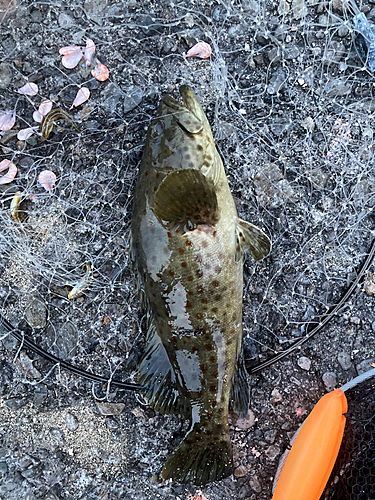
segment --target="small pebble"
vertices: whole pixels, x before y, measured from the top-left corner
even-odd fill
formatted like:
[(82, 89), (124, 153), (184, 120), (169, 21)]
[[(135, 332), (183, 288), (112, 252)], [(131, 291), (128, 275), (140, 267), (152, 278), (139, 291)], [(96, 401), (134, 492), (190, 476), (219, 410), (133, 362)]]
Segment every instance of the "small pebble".
[(306, 130), (310, 132), (314, 130), (315, 126), (315, 123), (312, 117), (308, 116), (303, 121), (303, 126)]
[(78, 427), (78, 419), (72, 414), (68, 412), (67, 414), (66, 412), (65, 419), (66, 427), (70, 430), (76, 430)]
[(41, 329), (45, 327), (47, 322), (47, 309), (45, 305), (42, 301), (35, 297), (30, 297), (27, 306), (26, 304), (25, 316), (26, 320), (30, 327), (38, 329)]
[(277, 388), (276, 388), (272, 390), (270, 402), (272, 403), (276, 403), (282, 401), (282, 396)]
[(298, 363), (299, 367), (307, 371), (309, 371), (311, 367), (311, 361), (309, 358), (305, 357), (300, 357), (297, 361), (297, 365)]
[(327, 390), (327, 391), (331, 391), (336, 387), (337, 383), (337, 377), (335, 373), (333, 372), (325, 372), (322, 377), (323, 382)]
[(123, 412), (125, 405), (124, 403), (116, 403), (100, 402), (96, 402), (97, 407), (100, 414), (104, 416), (117, 416), (121, 414)]
[(255, 423), (255, 416), (252, 410), (249, 409), (247, 414), (246, 417), (242, 418), (235, 419), (234, 417), (232, 420), (234, 427), (235, 425), (236, 430), (245, 430), (251, 428)]
[(267, 456), (269, 460), (274, 461), (279, 454), (280, 454), (280, 450), (279, 446), (275, 445), (270, 445), (265, 451), (265, 455)]
[(351, 368), (352, 367), (352, 363), (351, 358), (349, 354), (345, 352), (340, 352), (337, 358), (339, 363), (342, 368), (342, 369), (347, 370)]
[(248, 471), (246, 467), (241, 465), (242, 466), (237, 467), (234, 471), (234, 476), (237, 477), (245, 477), (243, 476), (247, 475)]
[(373, 368), (374, 368), (375, 360), (375, 358), (371, 358), (369, 359), (363, 360), (363, 361), (356, 365), (356, 367), (358, 374), (359, 375)]
[(251, 488), (254, 492), (259, 493), (262, 491), (262, 487), (260, 482), (256, 476), (254, 476), (249, 479), (249, 484)]

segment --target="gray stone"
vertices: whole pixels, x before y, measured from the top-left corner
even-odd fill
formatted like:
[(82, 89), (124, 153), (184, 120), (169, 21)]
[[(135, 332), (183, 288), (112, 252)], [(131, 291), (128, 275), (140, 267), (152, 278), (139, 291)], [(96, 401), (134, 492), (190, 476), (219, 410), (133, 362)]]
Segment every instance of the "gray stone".
[(299, 367), (307, 371), (309, 371), (311, 367), (311, 361), (309, 358), (302, 356), (297, 361), (297, 365), (298, 363)]
[(130, 111), (140, 104), (143, 98), (143, 93), (141, 88), (135, 86), (131, 86), (126, 90), (125, 95), (123, 99), (123, 112), (126, 113)]
[(345, 352), (340, 352), (338, 355), (337, 359), (343, 370), (349, 370), (352, 366), (352, 362), (351, 358), (349, 354)]
[(48, 395), (47, 386), (44, 384), (39, 384), (35, 386), (35, 391), (33, 397), (33, 404), (36, 408), (37, 407), (43, 404), (46, 399)]
[(328, 391), (332, 391), (337, 385), (337, 377), (335, 373), (333, 372), (325, 372), (322, 377), (323, 382), (327, 390)]
[(302, 123), (303, 127), (310, 132), (314, 130), (315, 127), (315, 123), (312, 117), (309, 116), (305, 118)]
[(71, 27), (75, 25), (74, 21), (71, 17), (64, 13), (61, 13), (58, 18), (58, 21), (59, 25), (62, 29), (66, 29)]
[(297, 198), (289, 183), (284, 179), (282, 173), (275, 164), (269, 164), (263, 166), (256, 175), (254, 179), (255, 191), (259, 202), (265, 207), (276, 208), (286, 203), (286, 202), (297, 201)]
[(79, 424), (78, 421), (77, 417), (71, 413), (67, 412), (69, 413), (66, 413), (65, 418), (66, 427), (70, 430), (72, 431), (77, 429)]
[(293, 15), (294, 19), (298, 20), (306, 16), (308, 12), (308, 10), (304, 0), (293, 0), (292, 5)]
[(2, 89), (6, 89), (10, 84), (12, 80), (12, 70), (10, 66), (10, 65), (5, 62), (4, 62), (0, 64), (0, 88)]
[(280, 450), (279, 446), (275, 445), (272, 445), (267, 448), (266, 448), (264, 453), (268, 458), (270, 461), (274, 461), (279, 454), (280, 454)]
[(0, 462), (0, 474), (6, 474), (8, 471), (8, 466), (6, 462)]
[(284, 71), (280, 68), (273, 73), (273, 74), (270, 79), (269, 83), (267, 87), (267, 93), (271, 95), (274, 95), (281, 91), (284, 86), (285, 86), (286, 80), (286, 76)]
[(325, 86), (324, 91), (326, 93), (328, 97), (340, 97), (346, 95), (351, 92), (351, 87), (346, 81), (338, 79), (330, 79)]
[(38, 298), (34, 297), (30, 297), (27, 304), (25, 314), (25, 318), (30, 327), (38, 329), (45, 328), (47, 321), (47, 309), (44, 303)]
[(245, 418), (234, 418), (233, 417), (232, 422), (236, 429), (242, 430), (246, 430), (252, 427), (255, 423), (255, 416), (252, 410), (250, 408)]
[(100, 414), (104, 416), (117, 416), (121, 414), (123, 412), (125, 405), (124, 403), (116, 403), (100, 402), (96, 402), (96, 404)]
[(273, 444), (275, 440), (277, 433), (276, 429), (271, 429), (264, 432), (265, 439), (268, 443)]
[(28, 398), (26, 397), (15, 397), (4, 400), (5, 405), (12, 411), (20, 409), (28, 403)]
[(78, 348), (77, 344), (77, 340), (78, 334), (77, 329), (74, 324), (67, 320), (57, 332), (54, 348), (57, 352), (57, 356), (62, 359), (68, 359), (74, 357), (77, 353)]
[(342, 24), (339, 28), (337, 34), (338, 32), (338, 36), (342, 38), (346, 37), (348, 35), (349, 31), (348, 27), (344, 24)]
[(374, 368), (375, 360), (375, 358), (371, 358), (369, 359), (363, 360), (363, 361), (356, 365), (356, 367), (358, 374), (359, 375), (365, 372)]
[(17, 360), (17, 364), (20, 370), (27, 378), (36, 379), (40, 378), (41, 376), (40, 372), (33, 366), (33, 362), (27, 355), (24, 351), (21, 351)]
[(107, 0), (87, 0), (84, 4), (84, 10), (86, 13), (88, 17), (97, 22), (101, 22), (100, 21), (105, 14), (106, 16), (107, 8)]
[(296, 59), (299, 55), (300, 53), (298, 49), (295, 45), (291, 44), (290, 45), (286, 45), (284, 51), (284, 55), (285, 59), (289, 60)]
[(260, 482), (256, 475), (249, 478), (249, 484), (251, 488), (254, 492), (259, 493), (262, 491), (262, 487)]

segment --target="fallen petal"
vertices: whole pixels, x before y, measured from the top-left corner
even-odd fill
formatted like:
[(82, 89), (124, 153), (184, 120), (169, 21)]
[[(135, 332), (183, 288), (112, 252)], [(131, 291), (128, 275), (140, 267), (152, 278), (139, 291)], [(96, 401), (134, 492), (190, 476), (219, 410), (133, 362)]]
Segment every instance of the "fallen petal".
[(109, 75), (109, 71), (107, 67), (98, 61), (97, 65), (96, 66), (91, 72), (92, 76), (93, 76), (99, 81), (104, 81), (108, 79)]
[(211, 55), (212, 51), (212, 50), (209, 44), (205, 42), (201, 41), (195, 45), (185, 54), (183, 54), (184, 57), (188, 57), (195, 56), (201, 58), (207, 58)]
[(86, 47), (83, 49), (83, 53), (85, 60), (87, 66), (90, 66), (92, 61), (92, 58), (95, 52), (95, 46), (94, 42), (90, 39), (86, 39)]
[(46, 191), (51, 192), (51, 191), (54, 186), (56, 182), (56, 176), (53, 171), (45, 170), (40, 173), (38, 177), (38, 181), (39, 185), (45, 189)]
[(44, 116), (48, 114), (51, 110), (53, 105), (52, 101), (46, 99), (41, 102), (41, 103), (37, 111), (34, 111), (33, 116), (34, 121), (41, 123), (43, 119)]
[(82, 48), (79, 46), (74, 45), (72, 46), (66, 46), (59, 49), (60, 56), (61, 55), (70, 55), (78, 51), (82, 51)]
[(53, 104), (51, 100), (46, 99), (42, 101), (38, 109), (39, 113), (43, 116), (44, 116), (50, 112), (52, 108)]
[(0, 177), (0, 185), (7, 184), (13, 181), (17, 173), (17, 169), (16, 165), (9, 160), (5, 159), (0, 163), (0, 172), (6, 170), (8, 167), (8, 172), (4, 175)]
[(41, 114), (37, 109), (35, 112), (34, 110), (33, 116), (33, 120), (39, 123), (41, 123), (43, 119), (43, 115), (41, 115)]
[(29, 82), (22, 87), (17, 90), (17, 92), (24, 95), (33, 96), (37, 94), (38, 92), (38, 87), (35, 83)]
[(25, 141), (33, 134), (38, 130), (39, 126), (29, 127), (31, 128), (22, 129), (20, 130), (17, 135), (17, 138), (22, 141)]
[(76, 107), (88, 100), (90, 96), (90, 92), (88, 88), (84, 87), (83, 87), (79, 89), (70, 109), (71, 109), (74, 107)]
[(1, 116), (0, 117), (0, 130), (4, 132), (9, 130), (14, 126), (15, 122), (15, 115), (14, 111), (7, 111)]
[(66, 55), (62, 58), (62, 63), (65, 68), (69, 69), (73, 69), (80, 61), (82, 59), (83, 55), (82, 49), (78, 47), (78, 49), (77, 50)]

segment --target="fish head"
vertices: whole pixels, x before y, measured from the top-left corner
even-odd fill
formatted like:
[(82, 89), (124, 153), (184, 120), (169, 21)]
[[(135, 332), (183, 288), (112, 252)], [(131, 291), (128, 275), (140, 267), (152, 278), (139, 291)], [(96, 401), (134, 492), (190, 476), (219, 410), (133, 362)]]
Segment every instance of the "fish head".
[(193, 90), (188, 85), (182, 85), (179, 89), (183, 104), (169, 95), (164, 97), (159, 106), (156, 117), (149, 127), (145, 151), (148, 166), (159, 172), (162, 178), (173, 171), (188, 169), (200, 170), (202, 174), (214, 179), (221, 162), (215, 147), (210, 126), (203, 110)]

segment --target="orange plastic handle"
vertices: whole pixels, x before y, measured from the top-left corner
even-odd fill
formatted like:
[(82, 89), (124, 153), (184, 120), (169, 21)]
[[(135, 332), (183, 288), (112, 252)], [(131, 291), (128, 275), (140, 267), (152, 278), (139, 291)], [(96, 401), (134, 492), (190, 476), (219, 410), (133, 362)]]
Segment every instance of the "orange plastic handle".
[(340, 389), (336, 389), (321, 398), (305, 421), (299, 432), (283, 467), (273, 495), (272, 500), (319, 500), (336, 460), (341, 443), (345, 426), (346, 419), (343, 413), (347, 413), (347, 402), (344, 392)]

